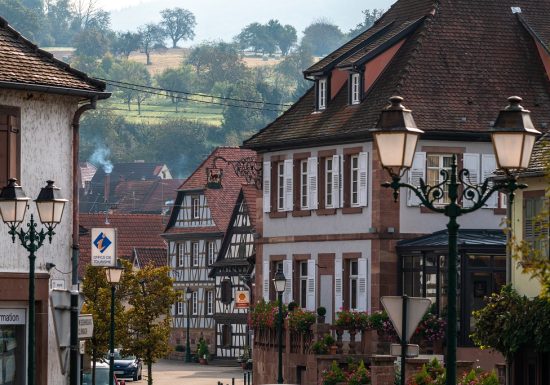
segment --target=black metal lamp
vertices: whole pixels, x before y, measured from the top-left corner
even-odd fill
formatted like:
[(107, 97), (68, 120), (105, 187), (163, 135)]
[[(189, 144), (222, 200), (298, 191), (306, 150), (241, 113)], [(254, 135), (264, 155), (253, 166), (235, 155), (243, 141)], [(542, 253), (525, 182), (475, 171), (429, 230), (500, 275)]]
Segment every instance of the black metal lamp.
[(192, 298), (193, 292), (194, 291), (190, 288), (192, 287), (187, 287), (185, 292), (187, 307), (187, 312), (186, 337), (186, 349), (185, 362), (190, 363), (191, 361), (190, 335), (190, 302)]
[(115, 298), (116, 286), (120, 281), (122, 275), (123, 269), (117, 266), (113, 266), (111, 267), (106, 267), (105, 269), (107, 281), (111, 286), (111, 296), (110, 319), (110, 328), (109, 351), (109, 385), (114, 385), (114, 351), (115, 329)]
[(36, 200), (35, 201), (41, 222), (48, 227), (54, 228), (58, 224), (60, 223), (63, 213), (65, 205), (69, 200), (60, 197), (60, 189), (54, 185), (54, 181), (48, 179), (47, 186), (42, 188)]
[(17, 179), (13, 178), (10, 178), (7, 186), (3, 188), (0, 194), (0, 212), (3, 222), (7, 224), (11, 227), (18, 227), (24, 219), (30, 198), (27, 197), (21, 186), (17, 184)]
[(278, 331), (278, 378), (277, 383), (282, 385), (283, 381), (282, 360), (282, 346), (283, 342), (282, 335), (283, 321), (282, 300), (282, 296), (286, 286), (286, 278), (280, 268), (276, 273), (273, 279), (274, 287), (278, 295), (278, 323), (277, 321)]

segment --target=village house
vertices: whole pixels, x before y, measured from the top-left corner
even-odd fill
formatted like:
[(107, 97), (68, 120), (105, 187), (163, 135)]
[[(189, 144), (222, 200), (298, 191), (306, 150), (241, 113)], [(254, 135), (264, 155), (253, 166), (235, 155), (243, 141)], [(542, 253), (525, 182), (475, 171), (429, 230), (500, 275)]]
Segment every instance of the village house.
[[(78, 141), (80, 116), (87, 110), (95, 108), (96, 100), (108, 98), (111, 94), (104, 92), (105, 84), (92, 78), (60, 61), (27, 40), (0, 18), (0, 187), (5, 188), (9, 178), (15, 178), (30, 199), (36, 198), (48, 179), (53, 179), (67, 200), (61, 222), (56, 228), (50, 245), (47, 241), (36, 253), (35, 284), (35, 383), (40, 385), (69, 383), (69, 374), (78, 375), (78, 360), (69, 360), (69, 346), (57, 338), (50, 298), (50, 284), (55, 281), (58, 289), (71, 289), (71, 274), (73, 263), (78, 257), (78, 190), (80, 182), (78, 178)], [(2, 224), (0, 236), (0, 335), (3, 347), (0, 351), (0, 383), (22, 385), (29, 381), (27, 366), (31, 366), (27, 346), (28, 331), (33, 322), (29, 313), (29, 253), (21, 246), (18, 238), (13, 242), (6, 225)], [(41, 226), (35, 203), (29, 203), (26, 217), (20, 227), (26, 231), (31, 213), (38, 224), (37, 231)], [(69, 361), (75, 365), (69, 368)]]
[[(418, 143), (412, 167), (402, 179), (414, 185), (422, 178), (429, 186), (442, 182), (441, 170), (449, 170), (452, 155), (457, 156), (459, 168), (469, 169), (471, 183), (479, 183), (495, 171), (496, 163), (488, 131), (510, 96), (519, 94), (537, 127), (546, 132), (550, 123), (550, 52), (546, 43), (550, 41), (550, 25), (543, 16), (550, 13), (550, 3), (540, 2), (491, 0), (480, 2), (461, 0), (399, 0), (370, 28), (304, 71), (304, 75), (314, 86), (280, 117), (245, 142), (244, 147), (257, 151), (263, 158), (263, 233), (256, 246), (256, 299), (275, 300), (272, 277), (281, 268), (287, 280), (283, 301), (296, 303), (307, 311), (325, 306), (327, 323), (333, 322), (340, 308), (372, 312), (381, 309), (380, 296), (406, 294), (431, 298), (439, 315), (446, 313), (447, 250), (446, 217), (424, 209), (415, 195), (403, 191), (395, 204), (390, 190), (380, 187), (390, 177), (380, 164), (379, 156), (372, 140), (372, 131), (391, 96), (398, 95), (404, 99), (403, 105), (411, 109), (418, 128), (425, 131)], [(473, 325), (470, 314), (482, 305), (481, 297), (499, 289), (505, 282), (505, 237), (499, 229), (506, 212), (506, 195), (496, 193), (484, 208), (460, 217), (459, 251), (460, 255), (458, 359), (480, 359), (481, 366), (490, 369), (503, 358), (474, 348), (469, 338)], [(284, 361), (284, 381), (303, 383), (317, 382), (317, 370), (305, 356), (290, 350)], [(275, 380), (276, 345), (262, 339), (255, 347), (254, 378), (261, 383)], [(443, 194), (435, 203), (445, 204), (449, 199), (444, 185)]]

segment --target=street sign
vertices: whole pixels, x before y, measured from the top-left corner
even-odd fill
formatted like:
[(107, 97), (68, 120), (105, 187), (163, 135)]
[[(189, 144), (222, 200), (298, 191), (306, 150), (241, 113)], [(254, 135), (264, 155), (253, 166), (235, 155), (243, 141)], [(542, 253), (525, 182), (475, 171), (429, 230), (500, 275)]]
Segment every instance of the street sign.
[(248, 291), (236, 291), (235, 309), (236, 308), (249, 308), (250, 304), (249, 293)]
[(63, 279), (52, 279), (51, 282), (51, 289), (54, 290), (64, 290), (66, 289), (65, 280)]
[(402, 332), (403, 297), (399, 296), (381, 296), (381, 301), (401, 340), (408, 341), (412, 336), (417, 326), (428, 309), (431, 304), (431, 300), (427, 298), (415, 297), (408, 297), (407, 306), (407, 329), (404, 334), (405, 338), (402, 337), (403, 333)]
[(79, 342), (79, 352), (81, 355), (85, 354), (85, 351), (86, 341), (82, 340), (80, 341)]
[(91, 266), (116, 266), (116, 228), (91, 228)]
[(81, 314), (80, 316), (79, 314), (78, 327), (78, 338), (81, 339), (88, 339), (93, 337), (93, 318), (91, 314)]
[[(410, 358), (419, 356), (419, 345), (413, 344), (407, 344), (406, 349), (406, 356)], [(401, 344), (391, 344), (390, 347), (390, 355), (395, 356), (401, 356), (401, 351), (402, 347)]]

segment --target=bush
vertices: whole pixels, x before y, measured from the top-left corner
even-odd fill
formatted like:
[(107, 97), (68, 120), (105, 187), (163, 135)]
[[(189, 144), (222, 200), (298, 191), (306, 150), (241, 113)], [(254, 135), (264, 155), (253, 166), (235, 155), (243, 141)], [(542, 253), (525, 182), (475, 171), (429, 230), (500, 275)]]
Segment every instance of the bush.
[(296, 302), (292, 301), (288, 304), (288, 311), (291, 312), (295, 311), (298, 308), (298, 304)]
[(322, 377), (322, 385), (335, 385), (339, 382), (345, 381), (344, 371), (341, 369), (336, 361), (333, 361), (330, 367), (324, 370), (321, 375)]
[(309, 332), (312, 324), (315, 323), (315, 317), (314, 313), (309, 311), (305, 311), (301, 308), (297, 308), (293, 311), (289, 312), (288, 317), (289, 326), (290, 330), (296, 331), (298, 332), (305, 333)]
[(209, 359), (209, 351), (208, 346), (206, 342), (203, 338), (200, 338), (197, 348), (197, 354), (199, 357), (200, 358)]
[(352, 370), (347, 373), (347, 385), (356, 385), (371, 384), (371, 379), (370, 372), (366, 368), (362, 359), (359, 364), (355, 370)]
[(343, 310), (337, 313), (338, 318), (336, 320), (335, 325), (340, 327), (344, 329), (351, 330), (353, 329), (358, 331), (363, 330), (370, 328), (369, 321), (369, 315), (365, 312), (353, 311), (347, 310)]
[(326, 314), (326, 308), (321, 306), (317, 308), (317, 315), (321, 317), (324, 317)]
[(311, 345), (311, 349), (314, 354), (327, 354), (328, 352), (328, 347), (324, 342), (323, 340), (318, 340), (320, 341), (316, 341)]
[[(251, 328), (256, 329), (271, 328), (275, 328), (277, 320), (278, 314), (278, 302), (265, 302), (262, 298), (255, 306), (253, 310), (249, 314), (249, 324)], [(283, 305), (283, 315), (284, 317), (285, 309)]]
[(327, 333), (327, 335), (326, 333), (323, 339), (323, 342), (329, 347), (335, 344), (336, 341), (335, 340), (332, 336), (332, 335)]

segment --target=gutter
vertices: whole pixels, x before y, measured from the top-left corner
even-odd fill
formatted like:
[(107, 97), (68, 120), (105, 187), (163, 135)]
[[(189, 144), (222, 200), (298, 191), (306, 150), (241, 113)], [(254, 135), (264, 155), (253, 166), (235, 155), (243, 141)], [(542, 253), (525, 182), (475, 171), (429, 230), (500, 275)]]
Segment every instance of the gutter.
[(51, 94), (62, 95), (80, 96), (92, 100), (90, 99), (100, 100), (109, 98), (112, 94), (110, 92), (106, 92), (86, 90), (71, 88), (51, 86), (31, 84), (16, 82), (12, 82), (0, 81), (0, 88), (9, 89), (40, 92)]

